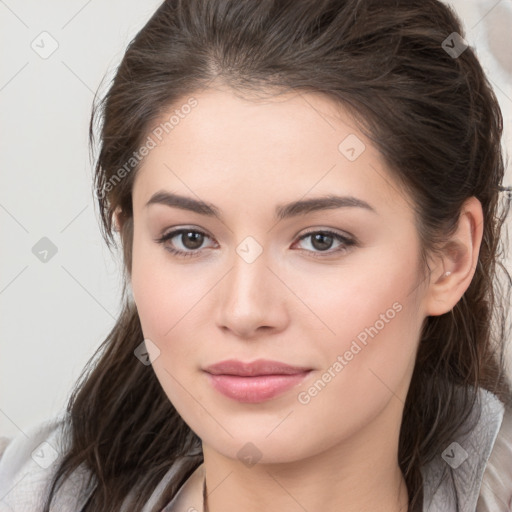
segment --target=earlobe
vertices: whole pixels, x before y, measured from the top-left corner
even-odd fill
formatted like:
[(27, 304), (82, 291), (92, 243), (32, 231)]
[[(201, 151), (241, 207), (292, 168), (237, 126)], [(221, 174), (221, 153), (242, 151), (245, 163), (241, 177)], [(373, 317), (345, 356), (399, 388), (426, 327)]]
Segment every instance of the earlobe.
[(132, 285), (131, 280), (131, 278), (127, 284), (127, 294), (131, 302), (136, 305), (135, 296), (134, 298)]
[(471, 283), (476, 269), (483, 232), (483, 214), (480, 201), (475, 197), (468, 198), (462, 207), (461, 212), (456, 230), (441, 250), (436, 264), (437, 272), (432, 272), (432, 280), (426, 298), (426, 315), (431, 316), (437, 316), (448, 312), (457, 304)]
[(122, 221), (121, 219), (122, 215), (122, 211), (120, 207), (117, 207), (113, 214), (113, 228), (115, 232), (120, 232), (122, 227)]

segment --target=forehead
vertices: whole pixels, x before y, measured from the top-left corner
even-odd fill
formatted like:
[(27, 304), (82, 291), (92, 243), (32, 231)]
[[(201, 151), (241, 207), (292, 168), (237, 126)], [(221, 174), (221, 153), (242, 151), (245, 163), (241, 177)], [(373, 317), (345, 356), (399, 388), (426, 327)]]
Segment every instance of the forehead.
[[(341, 106), (325, 96), (317, 93), (292, 92), (270, 97), (242, 97), (226, 89), (211, 89), (190, 95), (196, 100), (196, 107), (180, 110), (187, 102), (187, 98), (174, 103), (149, 132), (157, 144), (143, 160), (135, 181), (133, 193), (135, 203), (141, 208), (152, 194), (161, 189), (198, 196), (214, 203), (216, 198), (234, 200), (238, 197), (245, 207), (253, 201), (255, 206), (274, 199), (276, 203), (294, 200), (309, 194), (314, 196), (332, 193), (355, 196), (375, 205), (387, 202), (389, 208), (408, 208), (403, 192), (387, 169), (379, 153), (359, 130), (351, 117)], [(165, 123), (174, 113), (179, 122), (171, 126)]]

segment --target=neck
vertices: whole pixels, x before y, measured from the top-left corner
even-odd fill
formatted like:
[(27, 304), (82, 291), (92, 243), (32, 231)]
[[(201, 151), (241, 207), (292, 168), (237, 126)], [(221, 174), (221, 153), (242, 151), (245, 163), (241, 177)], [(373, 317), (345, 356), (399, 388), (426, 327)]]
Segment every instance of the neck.
[[(398, 470), (394, 484), (389, 483), (387, 488), (379, 486), (383, 496), (373, 504), (370, 500), (358, 500), (365, 503), (359, 506), (348, 496), (339, 502), (333, 499), (308, 500), (308, 505), (304, 506), (301, 501), (294, 496), (274, 479), (269, 484), (281, 487), (282, 499), (274, 500), (272, 504), (251, 493), (247, 500), (242, 500), (247, 506), (246, 510), (263, 510), (274, 511), (286, 506), (288, 510), (306, 510), (317, 510), (319, 506), (323, 510), (348, 512), (366, 510), (378, 510), (382, 512), (408, 512), (408, 490), (402, 475)], [(231, 496), (229, 503), (222, 504), (223, 497), (219, 495), (217, 500), (211, 500), (205, 478), (203, 490), (203, 512), (215, 512), (220, 509), (226, 512), (239, 510), (240, 505), (234, 505), (235, 496)], [(323, 496), (329, 497), (333, 489), (333, 484), (320, 487), (318, 492), (324, 492)], [(210, 501), (214, 502), (210, 508)], [(393, 488), (397, 492), (391, 492)], [(263, 500), (266, 504), (262, 505)], [(253, 507), (256, 502), (257, 506)]]

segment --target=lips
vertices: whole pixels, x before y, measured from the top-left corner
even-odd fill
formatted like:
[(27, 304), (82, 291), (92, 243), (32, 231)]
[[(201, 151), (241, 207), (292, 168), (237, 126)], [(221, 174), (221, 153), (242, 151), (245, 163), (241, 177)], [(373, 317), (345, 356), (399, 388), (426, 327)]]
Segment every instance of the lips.
[(250, 363), (234, 360), (228, 360), (208, 366), (205, 370), (209, 383), (219, 392), (225, 396), (239, 402), (254, 403), (262, 402), (281, 394), (301, 383), (309, 374), (312, 370), (311, 368), (288, 365), (279, 361), (259, 360)]
[(208, 366), (205, 371), (214, 375), (229, 375), (250, 377), (268, 375), (291, 375), (305, 372), (311, 370), (309, 367), (295, 366), (288, 365), (279, 361), (267, 360), (262, 359), (247, 363), (238, 360), (230, 359)]

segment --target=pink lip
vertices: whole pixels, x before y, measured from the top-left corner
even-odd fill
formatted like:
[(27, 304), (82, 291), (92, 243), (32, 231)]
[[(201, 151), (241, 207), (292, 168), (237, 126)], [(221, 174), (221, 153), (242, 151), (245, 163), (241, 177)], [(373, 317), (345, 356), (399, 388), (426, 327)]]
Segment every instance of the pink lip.
[(213, 387), (226, 396), (241, 402), (255, 403), (264, 401), (284, 392), (302, 381), (310, 372), (311, 368), (291, 366), (277, 361), (263, 360), (258, 360), (251, 363), (246, 363), (235, 360), (227, 360), (210, 366), (205, 369), (210, 383)]

